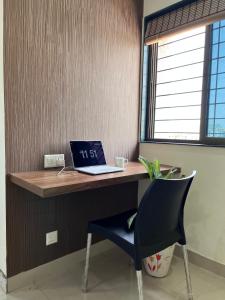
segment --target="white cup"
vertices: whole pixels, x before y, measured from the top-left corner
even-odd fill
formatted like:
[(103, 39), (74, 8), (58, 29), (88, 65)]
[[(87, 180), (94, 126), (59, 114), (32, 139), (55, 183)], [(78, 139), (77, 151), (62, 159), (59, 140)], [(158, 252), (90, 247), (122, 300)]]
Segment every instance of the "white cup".
[(128, 163), (128, 159), (123, 157), (115, 157), (115, 165), (118, 167), (125, 169), (125, 168)]

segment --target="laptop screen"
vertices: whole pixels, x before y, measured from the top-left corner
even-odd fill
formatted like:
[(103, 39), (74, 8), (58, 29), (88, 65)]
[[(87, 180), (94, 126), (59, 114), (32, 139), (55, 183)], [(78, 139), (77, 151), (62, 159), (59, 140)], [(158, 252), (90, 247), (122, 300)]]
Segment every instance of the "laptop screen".
[(70, 141), (70, 144), (71, 150), (74, 166), (75, 168), (82, 167), (98, 165), (105, 165), (106, 163), (103, 149), (101, 141)]

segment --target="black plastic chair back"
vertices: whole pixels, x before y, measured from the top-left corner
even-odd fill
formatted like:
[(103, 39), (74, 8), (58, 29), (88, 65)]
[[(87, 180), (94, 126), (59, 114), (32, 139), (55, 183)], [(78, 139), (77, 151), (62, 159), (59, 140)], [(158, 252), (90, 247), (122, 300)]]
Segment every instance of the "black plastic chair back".
[[(188, 192), (193, 179), (197, 171), (193, 171), (192, 175), (188, 177), (179, 179), (157, 179), (152, 182), (146, 191), (139, 206), (135, 226), (135, 243), (138, 248), (137, 251), (140, 252), (140, 256), (145, 257), (145, 255), (150, 255), (162, 250), (166, 247), (171, 245), (176, 242), (182, 244), (186, 244), (185, 234), (183, 224), (183, 215), (184, 207)], [(148, 248), (154, 245), (153, 250)]]

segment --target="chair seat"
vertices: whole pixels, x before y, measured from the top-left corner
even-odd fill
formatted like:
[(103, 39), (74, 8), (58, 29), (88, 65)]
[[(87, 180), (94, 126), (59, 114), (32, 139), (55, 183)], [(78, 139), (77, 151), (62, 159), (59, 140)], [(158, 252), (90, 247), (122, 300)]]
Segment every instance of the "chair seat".
[(128, 229), (127, 220), (128, 218), (137, 212), (137, 210), (133, 209), (115, 216), (110, 217), (95, 221), (93, 221), (89, 222), (88, 227), (88, 232), (91, 233), (96, 233), (100, 235), (105, 238), (109, 239), (119, 246), (130, 255), (134, 258), (134, 230), (129, 231)]

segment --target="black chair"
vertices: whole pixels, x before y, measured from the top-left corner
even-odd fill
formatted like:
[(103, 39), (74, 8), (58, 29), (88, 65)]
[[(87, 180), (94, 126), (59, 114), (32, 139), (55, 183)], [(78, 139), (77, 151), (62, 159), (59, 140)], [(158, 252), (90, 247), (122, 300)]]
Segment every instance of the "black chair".
[[(196, 172), (195, 170), (190, 177), (178, 179), (157, 179), (152, 182), (146, 191), (137, 210), (131, 210), (121, 214), (112, 217), (90, 222), (88, 225), (88, 232), (87, 245), (86, 260), (83, 283), (83, 292), (87, 291), (88, 274), (90, 249), (93, 232), (112, 241), (120, 247), (133, 259), (136, 271), (138, 284), (139, 300), (143, 300), (142, 271), (142, 259), (152, 255), (172, 245), (177, 242), (182, 246), (183, 252), (188, 295), (188, 299), (193, 300), (191, 283), (188, 265), (188, 259), (186, 247), (186, 240), (183, 222), (184, 208), (188, 192)], [(133, 230), (129, 231), (127, 227), (127, 219), (135, 213), (137, 214)]]

